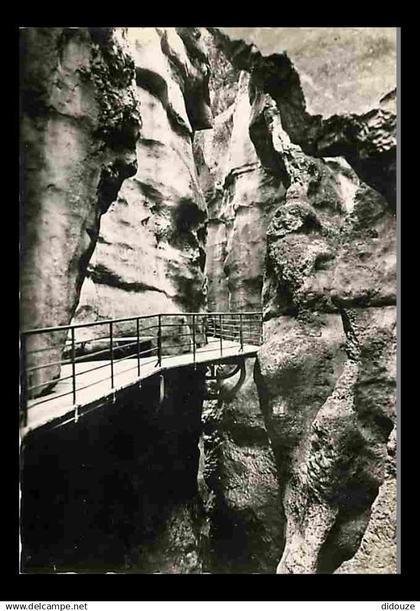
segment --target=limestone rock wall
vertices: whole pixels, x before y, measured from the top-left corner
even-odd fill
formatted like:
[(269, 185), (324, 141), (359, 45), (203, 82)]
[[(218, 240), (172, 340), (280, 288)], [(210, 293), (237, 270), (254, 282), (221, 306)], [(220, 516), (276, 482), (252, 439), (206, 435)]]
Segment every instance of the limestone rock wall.
[[(167, 312), (198, 311), (205, 304), (205, 279), (204, 275), (206, 203), (198, 182), (192, 147), (195, 130), (209, 129), (212, 125), (208, 86), (209, 69), (205, 49), (200, 41), (198, 28), (128, 28), (128, 38), (136, 72), (136, 93), (142, 111), (143, 125), (137, 144), (138, 171), (123, 186), (117, 199), (103, 220), (97, 246), (89, 266), (75, 318), (76, 322)], [(133, 330), (126, 324), (121, 333), (131, 334)]]
[(388, 453), (384, 480), (379, 489), (378, 494), (372, 506), (369, 522), (356, 554), (349, 560), (345, 562), (337, 569), (335, 573), (352, 573), (356, 574), (373, 573), (377, 574), (395, 572), (396, 562), (396, 549), (395, 542), (397, 535), (397, 496), (398, 490), (397, 486), (395, 461), (396, 457), (395, 438), (395, 430), (394, 428), (387, 446)]
[(258, 156), (250, 136), (249, 127), (254, 109), (250, 95), (249, 75), (244, 71), (240, 76), (237, 95), (234, 103), (215, 119), (214, 129), (210, 132), (201, 134), (195, 143), (196, 159), (203, 191), (208, 203), (206, 265), (205, 269), (208, 281), (208, 310), (257, 311), (261, 309), (261, 296), (264, 267), (266, 230), (274, 209), (285, 193), (280, 178), (269, 166), (265, 167)]
[[(133, 84), (135, 74), (133, 61), (127, 50), (126, 30), (119, 28), (27, 28), (20, 31), (21, 55), (20, 83), (21, 87), (20, 161), (21, 179), (21, 328), (34, 328), (69, 324), (74, 314), (88, 263), (97, 242), (101, 216), (115, 199), (123, 181), (136, 172), (137, 164), (135, 145), (140, 127), (140, 115)], [(27, 355), (31, 364), (58, 361), (65, 337), (51, 334), (30, 338), (27, 347), (29, 353), (35, 349), (43, 352)], [(57, 366), (33, 375), (32, 382), (40, 384), (58, 374)]]
[[(198, 156), (205, 166), (200, 174), (210, 210), (207, 269), (209, 277), (209, 303), (237, 307), (262, 304), (264, 312), (264, 343), (258, 354), (255, 375), (264, 424), (275, 459), (285, 535), (277, 569), (278, 573), (331, 573), (339, 569), (347, 573), (359, 566), (362, 572), (395, 572), (395, 482), (389, 474), (387, 445), (395, 423), (396, 318), (395, 113), (385, 99), (372, 110), (362, 114), (334, 115), (326, 119), (308, 114), (298, 71), (285, 53), (265, 57), (253, 46), (229, 39), (212, 29), (216, 41), (236, 67), (250, 72), (250, 78), (242, 75), (235, 105), (216, 118), (214, 135), (206, 137)], [(225, 180), (232, 157), (243, 160), (242, 175), (253, 177), (242, 192), (239, 181)], [(242, 206), (259, 210), (252, 218), (252, 234), (238, 241), (242, 226)], [(240, 409), (230, 419), (227, 433), (223, 418), (219, 423), (221, 438), (233, 436)], [(226, 454), (217, 454), (220, 479), (229, 467), (231, 450), (226, 444)], [(256, 190), (258, 171), (270, 177), (271, 191)], [(227, 483), (214, 487), (221, 507), (230, 487)], [(380, 555), (378, 541), (385, 541), (390, 553)], [(241, 279), (235, 279), (235, 261), (241, 261)], [(237, 147), (239, 131), (245, 147)]]
[[(162, 312), (198, 311), (204, 306), (206, 293), (204, 273), (206, 204), (199, 187), (192, 149), (194, 131), (212, 126), (208, 84), (209, 76), (208, 59), (197, 28), (133, 28), (61, 29), (29, 28), (22, 33), (22, 317), (22, 326), (34, 328)], [(60, 360), (66, 333), (31, 337), (28, 350), (42, 350), (30, 356), (36, 365)], [(53, 365), (31, 376), (30, 384), (43, 383), (42, 391), (59, 373), (59, 367)], [(108, 327), (102, 326), (76, 332), (76, 342), (109, 333)], [(136, 329), (122, 324), (116, 334), (131, 335)]]
[[(205, 272), (208, 284), (208, 311), (260, 311), (261, 305), (267, 228), (276, 206), (285, 193), (280, 176), (275, 174), (269, 164), (263, 165), (250, 136), (249, 126), (255, 113), (248, 73), (226, 73), (222, 59), (211, 64), (214, 82), (218, 83), (219, 62), (223, 67), (223, 83), (229, 82), (234, 74), (238, 79), (234, 89), (236, 96), (229, 106), (230, 97), (219, 86), (214, 100), (224, 109), (215, 117), (213, 130), (198, 134), (193, 144), (201, 186), (207, 202), (208, 210)], [(257, 390), (253, 377), (254, 361), (246, 361), (245, 383), (236, 391), (239, 373), (221, 383), (219, 399), (205, 402), (203, 417), (203, 496), (207, 513), (208, 535), (204, 566), (209, 573), (275, 573), (277, 562), (284, 545), (284, 522), (276, 464), (259, 405)]]
[[(308, 112), (306, 100), (299, 73), (286, 51), (278, 52), (265, 56), (252, 44), (239, 40), (232, 40), (216, 28), (209, 28), (213, 34), (217, 43), (226, 53), (236, 68), (245, 69), (252, 73), (254, 81), (262, 91), (268, 93), (275, 100), (284, 128), (294, 144), (300, 145), (305, 153), (316, 157), (341, 156), (347, 160), (362, 180), (385, 196), (395, 208), (396, 188), (396, 120), (395, 111), (387, 109), (388, 104), (380, 103), (379, 98), (374, 107), (365, 112), (345, 112), (325, 117), (320, 114), (312, 114)], [(396, 78), (395, 72), (392, 79)]]
[(283, 51), (287, 52), (298, 72), (308, 112), (321, 114), (326, 117), (336, 114), (368, 112), (386, 94), (395, 89), (397, 49), (396, 41), (398, 29), (390, 27), (343, 27), (243, 27), (237, 28), (223, 27), (219, 29), (233, 39), (240, 39), (250, 44), (254, 44), (263, 55), (267, 56)]
[[(264, 290), (265, 316), (265, 342), (258, 356), (257, 376), (261, 405), (277, 459), (284, 488), (284, 504), (287, 521), (285, 548), (278, 567), (280, 573), (332, 572), (356, 552), (369, 521), (371, 507), (385, 478), (386, 444), (395, 422), (396, 330), (396, 220), (393, 204), (358, 179), (352, 171), (335, 162), (306, 158), (307, 171), (302, 173), (300, 182), (291, 180), (283, 205), (276, 211), (267, 233), (267, 254)], [(382, 572), (396, 572), (395, 564), (382, 565)], [(395, 497), (388, 498), (388, 512), (393, 515)], [(396, 550), (391, 528), (388, 546)]]
[(275, 460), (258, 401), (257, 389), (253, 379), (254, 359), (247, 359), (246, 364), (246, 377), (239, 391), (235, 390), (239, 374), (222, 382), (219, 399), (205, 402), (203, 416), (204, 481), (206, 486), (205, 503), (209, 524), (205, 566), (210, 573), (275, 573), (278, 560), (284, 545), (284, 518), (282, 510), (280, 488)]
[[(206, 294), (204, 273), (206, 204), (198, 182), (192, 149), (194, 132), (212, 127), (208, 86), (209, 72), (207, 59), (198, 28), (112, 28), (108, 30), (30, 30), (24, 36), (26, 58), (23, 64), (24, 115), (23, 120), (24, 232), (23, 245), (24, 326), (32, 327), (73, 323), (162, 312), (198, 311), (204, 307)], [(166, 376), (164, 402), (158, 403), (159, 385), (133, 394), (116, 419), (102, 412), (98, 422), (87, 423), (80, 431), (64, 431), (64, 439), (72, 444), (80, 433), (80, 452), (67, 454), (60, 446), (60, 436), (51, 442), (50, 452), (57, 455), (57, 463), (74, 472), (69, 482), (59, 477), (59, 469), (41, 462), (35, 447), (26, 448), (24, 460), (25, 566), (29, 571), (64, 569), (178, 573), (202, 572), (201, 502), (197, 493), (198, 449), (202, 395), (200, 371)], [(46, 522), (55, 520), (67, 533), (60, 537), (54, 529), (53, 540), (39, 541), (39, 528), (30, 521), (38, 510)], [(50, 481), (47, 506), (33, 498), (31, 486), (42, 488), (42, 479)], [(105, 326), (76, 332), (77, 341), (110, 333)], [(55, 352), (45, 360), (59, 361), (66, 333), (52, 339)], [(59, 372), (58, 367), (44, 369), (44, 379), (50, 383)], [(181, 333), (187, 321), (181, 315), (171, 337)], [(133, 327), (121, 325), (114, 329), (116, 334), (133, 334)], [(139, 402), (146, 401), (143, 419), (134, 415)], [(67, 487), (72, 491), (69, 504), (63, 502)], [(88, 501), (84, 486), (95, 490)], [(36, 87), (45, 88), (38, 101)], [(41, 315), (31, 317), (31, 307)]]

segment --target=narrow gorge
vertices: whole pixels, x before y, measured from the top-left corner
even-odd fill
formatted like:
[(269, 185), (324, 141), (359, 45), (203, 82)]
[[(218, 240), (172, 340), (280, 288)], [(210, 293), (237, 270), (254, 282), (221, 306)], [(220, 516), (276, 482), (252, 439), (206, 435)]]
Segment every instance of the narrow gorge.
[[(167, 370), (164, 383), (152, 376), (111, 404), (65, 426), (30, 432), (21, 444), (21, 570), (26, 573), (69, 572), (327, 574), (397, 573), (397, 471), (396, 354), (397, 333), (396, 30), (392, 28), (25, 28), (20, 31), (21, 329), (37, 329), (160, 314), (176, 315), (170, 353), (187, 354), (192, 312), (263, 313), (262, 341), (255, 356), (246, 359), (239, 375), (230, 364), (218, 364), (210, 375), (205, 365)], [(57, 385), (68, 340), (67, 331), (28, 335), (28, 363), (36, 366), (30, 380), (47, 394)], [(138, 336), (139, 329), (129, 320), (115, 324), (115, 335)], [(87, 342), (104, 338), (105, 327), (87, 326), (80, 337)]]

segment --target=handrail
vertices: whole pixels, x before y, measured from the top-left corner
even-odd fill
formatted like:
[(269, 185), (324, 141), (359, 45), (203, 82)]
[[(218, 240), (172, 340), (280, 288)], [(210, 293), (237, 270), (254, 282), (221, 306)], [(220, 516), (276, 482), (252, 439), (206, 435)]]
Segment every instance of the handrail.
[[(21, 397), (20, 406), (23, 425), (27, 420), (28, 399), (47, 395), (39, 403), (48, 402), (48, 393), (60, 381), (71, 379), (71, 391), (63, 395), (72, 394), (72, 402), (76, 405), (78, 391), (105, 380), (110, 379), (111, 390), (115, 388), (115, 378), (123, 372), (116, 370), (116, 364), (129, 358), (136, 359), (137, 374), (140, 380), (141, 368), (141, 358), (154, 352), (153, 358), (157, 360), (156, 367), (162, 368), (162, 359), (191, 352), (193, 366), (197, 365), (197, 351), (208, 352), (202, 348), (216, 342), (217, 346), (212, 352), (218, 351), (222, 359), (224, 348), (223, 342), (227, 340), (237, 342), (239, 351), (243, 351), (245, 345), (261, 345), (263, 317), (261, 312), (213, 312), (166, 312), (68, 325), (25, 330), (21, 332)], [(67, 331), (61, 342), (52, 343), (49, 349), (54, 352), (49, 363), (42, 345), (31, 346), (34, 336)], [(108, 366), (110, 370), (108, 377), (87, 385), (77, 386), (78, 377)], [(77, 341), (76, 334), (77, 330), (108, 325), (108, 336), (86, 339)], [(117, 323), (133, 323), (128, 339), (136, 340), (125, 344), (119, 343), (125, 336), (117, 337)], [(95, 352), (91, 350), (84, 354), (75, 349), (77, 345), (96, 341), (105, 342), (106, 348), (99, 346), (100, 350)], [(147, 337), (150, 348), (146, 346), (140, 321), (156, 317), (156, 323), (146, 328), (154, 331)], [(105, 364), (87, 369), (84, 366), (92, 360), (97, 362), (100, 355)], [(60, 377), (61, 367), (71, 365), (71, 374)], [(164, 321), (166, 317), (170, 318), (177, 317), (182, 319), (178, 324)], [(62, 395), (52, 393), (51, 400)], [(174, 355), (173, 350), (178, 347), (180, 351)], [(61, 352), (61, 360), (56, 359), (60, 357), (56, 352)], [(182, 327), (177, 334), (176, 327)], [(67, 351), (70, 343), (70, 355)]]
[[(221, 315), (226, 316), (231, 316), (238, 315), (240, 312), (224, 312), (215, 311), (211, 312), (162, 312), (154, 314), (144, 315), (139, 316), (135, 315), (130, 317), (111, 319), (85, 323), (81, 323), (49, 327), (28, 329), (20, 332), (21, 335), (28, 335), (38, 333), (62, 331), (67, 330), (95, 326), (108, 325), (112, 322), (115, 323), (130, 322), (137, 319), (144, 319), (161, 316), (213, 316), (217, 316)], [(245, 311), (240, 313), (244, 316), (253, 315), (262, 315), (262, 311)], [(152, 328), (156, 327), (158, 325), (154, 325)]]

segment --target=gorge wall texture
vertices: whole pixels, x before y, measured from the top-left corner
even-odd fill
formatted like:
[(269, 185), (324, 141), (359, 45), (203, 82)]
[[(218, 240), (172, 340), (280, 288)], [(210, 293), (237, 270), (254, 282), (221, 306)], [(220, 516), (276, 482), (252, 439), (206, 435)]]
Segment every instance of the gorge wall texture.
[[(122, 415), (103, 422), (107, 443), (114, 437), (120, 468), (128, 474), (124, 484), (112, 469), (112, 457), (102, 450), (94, 460), (88, 445), (102, 445), (86, 427), (78, 472), (87, 483), (92, 462), (115, 474), (106, 489), (95, 491), (94, 508), (114, 486), (123, 499), (124, 517), (107, 496), (101, 524), (107, 535), (96, 558), (90, 550), (98, 530), (82, 544), (71, 529), (65, 555), (53, 545), (38, 554), (36, 537), (28, 536), (26, 564), (33, 567), (90, 563), (139, 572), (304, 573), (396, 573), (396, 212), (395, 57), (391, 31), (358, 32), (370, 53), (347, 32), (311, 33), (301, 42), (284, 27), (261, 33), (259, 28), (248, 28), (244, 40), (234, 40), (230, 28), (99, 28), (95, 29), (31, 28), (22, 32), (22, 312), (22, 326), (31, 328), (161, 312), (216, 311), (264, 311), (264, 340), (256, 359), (247, 362), (245, 382), (236, 393), (237, 376), (220, 382), (217, 400), (205, 390), (204, 370), (167, 378), (161, 421), (152, 383), (142, 399), (129, 398)], [(46, 510), (34, 492), (39, 478), (39, 450), (28, 448), (25, 481), (28, 499), (25, 517)], [(68, 491), (62, 489), (54, 471), (56, 500), (63, 511), (73, 489), (75, 512), (86, 512), (76, 474)], [(51, 348), (59, 357), (66, 337), (58, 337), (38, 342), (30, 348)], [(70, 470), (74, 430), (69, 434), (65, 468)], [(47, 368), (37, 381), (50, 383), (58, 368)], [(153, 489), (153, 470), (160, 475), (162, 485)], [(59, 454), (59, 443), (49, 437), (48, 444)], [(86, 524), (95, 522), (93, 509)], [(125, 325), (120, 334), (134, 331)], [(382, 70), (384, 79), (372, 78)]]
[[(363, 538), (358, 560), (343, 564), (342, 573), (358, 567), (359, 572), (395, 572), (395, 481), (388, 465), (396, 448), (389, 450), (389, 439), (395, 423), (396, 319), (395, 114), (379, 107), (360, 115), (334, 115), (326, 119), (308, 114), (298, 74), (285, 53), (266, 56), (242, 41), (233, 41), (213, 29), (216, 40), (236, 67), (249, 71), (248, 99), (252, 109), (247, 128), (261, 166), (275, 176), (281, 185), (276, 206), (270, 197), (260, 206), (269, 212), (269, 226), (260, 230), (267, 247), (259, 275), (265, 319), (264, 343), (258, 355), (255, 375), (265, 424), (276, 459), (286, 524), (285, 543), (277, 573), (331, 573), (356, 553)], [(237, 253), (225, 248), (224, 261), (235, 259), (247, 249), (236, 246)], [(225, 265), (225, 296), (229, 291), (229, 266)], [(253, 226), (253, 235), (257, 235), (260, 228)]]
[(229, 108), (215, 119), (215, 125), (213, 131), (201, 133), (195, 141), (195, 152), (202, 186), (208, 205), (206, 274), (208, 279), (208, 306), (210, 310), (257, 311), (261, 309), (261, 295), (265, 253), (265, 236), (269, 222), (275, 208), (284, 195), (285, 190), (278, 175), (271, 168), (263, 166), (251, 139), (249, 128), (254, 110), (248, 96), (249, 74), (241, 72), (236, 99)]
[[(133, 58), (128, 54), (124, 30), (112, 28), (26, 28), (21, 31), (21, 211), (21, 319), (23, 328), (36, 328), (69, 324), (75, 311), (88, 263), (97, 242), (101, 215), (105, 213), (116, 196), (123, 180), (137, 171), (137, 159), (135, 146), (141, 124), (138, 106), (132, 84), (135, 75)], [(36, 355), (36, 363), (58, 361), (65, 337), (61, 334), (35, 336), (29, 339), (28, 351), (31, 364), (31, 350), (44, 350)], [(34, 384), (46, 383), (59, 373), (57, 368), (46, 368), (33, 379)]]
[[(132, 28), (60, 29), (30, 28), (22, 31), (22, 107), (21, 150), (22, 192), (21, 315), (23, 328), (37, 328), (156, 312), (197, 311), (205, 305), (204, 261), (206, 205), (198, 184), (192, 150), (194, 130), (211, 128), (212, 123), (208, 87), (209, 70), (206, 53), (195, 28)], [(30, 364), (58, 361), (66, 338), (63, 333), (32, 336), (27, 347)], [(43, 368), (30, 380), (38, 395), (59, 373), (59, 367)], [(78, 333), (78, 342), (109, 331), (105, 326)], [(132, 335), (133, 329), (126, 326), (119, 331)]]
[(196, 30), (189, 28), (129, 28), (128, 38), (136, 72), (136, 94), (140, 104), (143, 126), (137, 144), (138, 169), (136, 174), (126, 181), (119, 192), (118, 197), (102, 221), (97, 247), (91, 260), (83, 287), (75, 320), (79, 322), (162, 312), (197, 311), (204, 306), (204, 280), (206, 203), (199, 186), (192, 148), (193, 137), (196, 130), (209, 129), (212, 125), (208, 86), (209, 68), (205, 49), (200, 43)]

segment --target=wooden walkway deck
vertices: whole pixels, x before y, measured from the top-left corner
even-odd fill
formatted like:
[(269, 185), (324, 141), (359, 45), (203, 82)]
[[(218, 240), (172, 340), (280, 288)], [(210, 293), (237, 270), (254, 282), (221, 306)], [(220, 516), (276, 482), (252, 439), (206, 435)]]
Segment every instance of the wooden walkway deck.
[(89, 412), (92, 407), (103, 400), (102, 405), (110, 402), (115, 394), (123, 389), (139, 383), (143, 380), (167, 370), (201, 364), (212, 363), (228, 362), (236, 357), (250, 357), (255, 356), (259, 347), (245, 343), (241, 351), (239, 342), (225, 340), (209, 343), (196, 350), (195, 361), (192, 352), (179, 355), (162, 356), (161, 367), (157, 366), (157, 360), (156, 356), (140, 358), (140, 376), (138, 376), (138, 362), (136, 357), (114, 362), (114, 388), (111, 388), (111, 380), (110, 373), (111, 361), (98, 361), (80, 362), (76, 364), (77, 386), (76, 404), (73, 403), (71, 371), (72, 365), (64, 365), (61, 369), (61, 379), (57, 383), (51, 393), (28, 401), (27, 423), (21, 430), (21, 440), (31, 431), (47, 425), (52, 426), (60, 426), (65, 423), (76, 420)]

